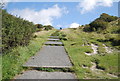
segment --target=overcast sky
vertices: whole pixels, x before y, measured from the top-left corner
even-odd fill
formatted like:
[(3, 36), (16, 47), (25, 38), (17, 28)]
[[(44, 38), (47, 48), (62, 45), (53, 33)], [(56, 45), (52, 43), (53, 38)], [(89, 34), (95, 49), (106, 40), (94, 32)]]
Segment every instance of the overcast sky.
[(118, 16), (118, 2), (112, 2), (115, 0), (83, 0), (80, 2), (9, 2), (6, 7), (7, 11), (11, 14), (15, 15), (16, 16), (20, 16), (20, 17), (33, 22), (36, 24), (51, 25), (55, 27), (56, 28), (63, 27), (61, 28), (75, 27), (79, 27), (77, 26), (87, 24), (89, 23), (95, 19), (99, 17), (100, 14), (105, 13), (110, 14), (108, 15)]

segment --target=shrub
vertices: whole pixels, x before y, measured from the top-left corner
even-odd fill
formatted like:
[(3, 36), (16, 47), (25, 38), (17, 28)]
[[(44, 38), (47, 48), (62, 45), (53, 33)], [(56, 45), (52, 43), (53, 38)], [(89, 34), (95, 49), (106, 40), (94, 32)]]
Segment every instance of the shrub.
[(99, 19), (102, 20), (106, 21), (104, 22), (109, 22), (114, 21), (118, 19), (119, 18), (115, 16), (111, 16), (105, 13), (101, 14), (101, 15)]
[(33, 23), (31, 22), (29, 22), (20, 18), (18, 18), (14, 16), (7, 13), (6, 10), (2, 10), (2, 43), (3, 47), (1, 48), (3, 48), (3, 52), (13, 48), (14, 47), (21, 45), (24, 46), (24, 45), (28, 45), (28, 44), (30, 40), (33, 36), (32, 35), (35, 31), (36, 29)]
[(89, 24), (91, 28), (91, 31), (95, 31), (102, 30), (106, 29), (106, 28), (108, 24), (108, 23), (102, 20), (98, 20), (94, 21)]
[(90, 26), (91, 25), (85, 25), (83, 29), (83, 31), (87, 32), (91, 32), (92, 30)]
[(51, 30), (54, 28), (50, 25), (44, 26), (45, 28), (45, 30), (48, 30), (46, 31)]

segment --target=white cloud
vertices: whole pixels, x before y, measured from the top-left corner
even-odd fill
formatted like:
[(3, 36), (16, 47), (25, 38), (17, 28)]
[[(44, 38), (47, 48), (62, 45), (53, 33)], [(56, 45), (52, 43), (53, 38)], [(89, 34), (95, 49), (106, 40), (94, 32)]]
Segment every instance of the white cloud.
[(99, 6), (110, 7), (112, 6), (114, 0), (83, 0), (82, 3), (81, 1), (77, 7), (80, 9), (81, 14), (83, 14), (92, 10)]
[(11, 10), (11, 14), (20, 16), (20, 17), (35, 23), (35, 24), (39, 23), (45, 25), (52, 25), (54, 19), (59, 18), (64, 14), (67, 14), (68, 12), (66, 8), (65, 7), (61, 8), (56, 4), (57, 5), (54, 5), (51, 7), (47, 9), (43, 9), (39, 11), (35, 11), (34, 9), (30, 9), (28, 8), (21, 10), (16, 9), (12, 11)]
[(69, 28), (77, 28), (81, 25), (77, 23), (72, 23)]

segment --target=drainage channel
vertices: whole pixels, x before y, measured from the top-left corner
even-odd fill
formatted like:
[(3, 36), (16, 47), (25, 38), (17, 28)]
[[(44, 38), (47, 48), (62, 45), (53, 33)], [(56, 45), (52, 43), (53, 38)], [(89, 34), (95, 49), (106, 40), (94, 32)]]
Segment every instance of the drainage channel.
[(64, 48), (64, 46), (62, 42), (60, 42), (60, 40), (58, 36), (50, 36), (48, 40), (39, 52), (34, 56), (29, 59), (23, 66), (25, 68), (27, 68), (27, 70), (22, 73), (23, 74), (17, 76), (15, 79), (58, 79), (58, 80), (59, 81), (59, 79), (67, 79), (65, 81), (68, 79), (71, 79), (73, 81), (78, 81), (74, 79), (76, 79), (76, 77), (73, 70), (71, 69), (72, 65), (72, 64)]

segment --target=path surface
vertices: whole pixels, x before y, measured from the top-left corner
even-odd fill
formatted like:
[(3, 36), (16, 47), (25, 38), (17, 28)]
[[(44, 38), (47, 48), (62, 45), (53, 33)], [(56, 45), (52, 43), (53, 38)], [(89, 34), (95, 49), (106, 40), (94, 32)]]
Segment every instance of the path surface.
[(44, 44), (50, 44), (61, 45), (64, 43), (60, 42), (49, 41)]
[(30, 59), (24, 66), (29, 67), (54, 67), (58, 68), (63, 67), (71, 67), (72, 65), (70, 61), (66, 52), (65, 51), (64, 47), (62, 46), (43, 46), (43, 47), (39, 53), (38, 51), (38, 54)]
[(48, 41), (59, 41), (61, 39), (48, 39)]
[[(48, 68), (68, 68), (72, 67), (72, 65), (68, 56), (64, 48), (64, 46), (52, 46), (54, 45), (64, 44), (62, 42), (54, 41), (54, 39), (59, 40), (58, 37), (59, 36), (51, 36), (49, 37), (52, 38), (47, 40), (49, 41), (44, 44), (54, 44), (51, 46), (49, 45), (50, 46), (44, 45), (42, 48), (37, 54), (29, 59), (23, 66), (26, 67), (30, 67), (35, 68), (35, 67), (39, 68), (43, 67)], [(71, 79), (73, 81), (77, 81), (74, 79), (76, 79), (74, 74), (69, 72), (46, 72), (34, 70), (29, 70), (22, 73), (22, 74), (17, 76), (15, 79), (59, 79), (55, 81), (60, 81), (58, 80), (63, 79), (67, 81), (66, 79)]]
[(75, 75), (74, 75), (71, 73), (57, 72), (42, 72), (34, 70), (30, 70), (32, 71), (28, 71), (24, 72), (22, 76), (18, 76), (17, 79), (75, 79)]
[(48, 36), (51, 38), (59, 38), (59, 36)]

